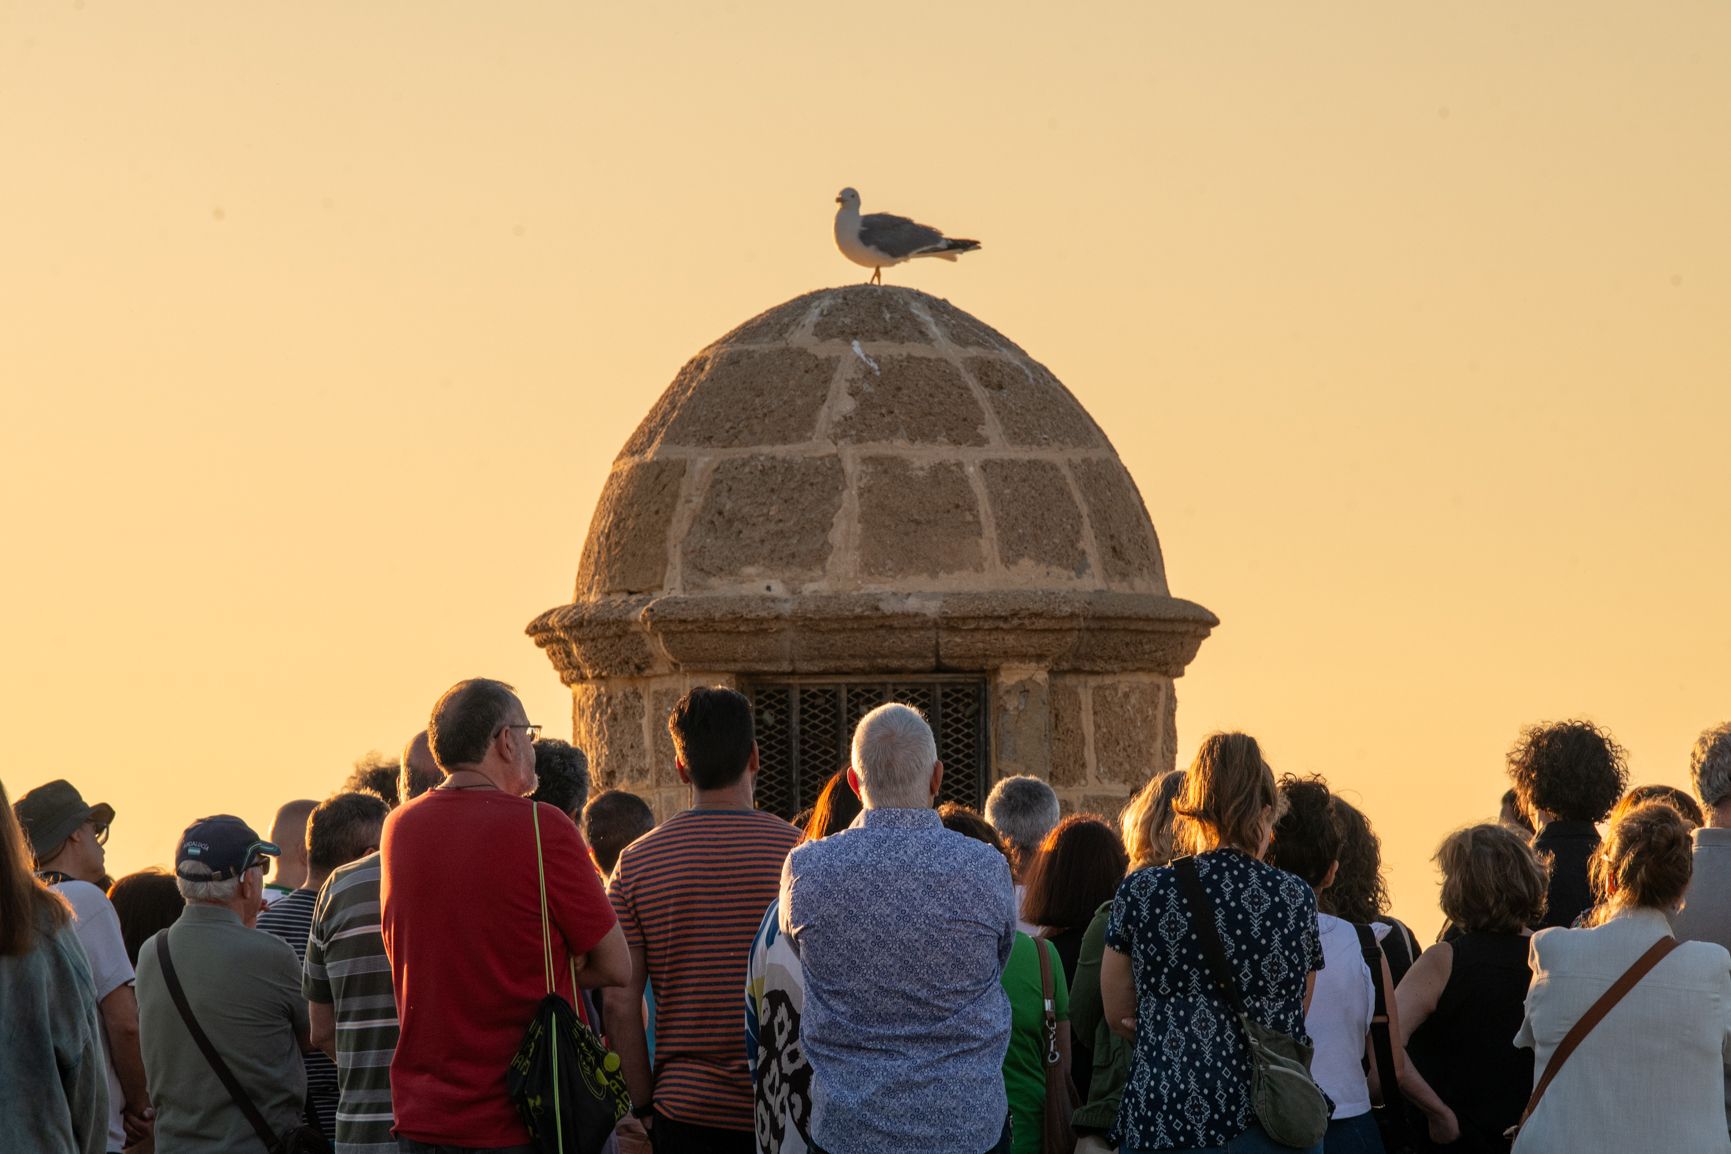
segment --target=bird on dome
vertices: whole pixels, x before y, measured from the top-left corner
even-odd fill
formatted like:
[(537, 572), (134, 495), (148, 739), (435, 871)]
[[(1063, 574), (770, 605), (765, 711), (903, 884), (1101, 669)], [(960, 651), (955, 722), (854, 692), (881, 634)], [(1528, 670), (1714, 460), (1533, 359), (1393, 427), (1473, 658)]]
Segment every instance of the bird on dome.
[(881, 270), (918, 257), (935, 257), (954, 262), (960, 254), (981, 248), (980, 242), (970, 239), (948, 238), (939, 230), (904, 217), (883, 213), (860, 215), (860, 194), (851, 187), (842, 189), (836, 200), (839, 206), (834, 227), (836, 243), (842, 254), (857, 264), (874, 270), (868, 283), (881, 284)]

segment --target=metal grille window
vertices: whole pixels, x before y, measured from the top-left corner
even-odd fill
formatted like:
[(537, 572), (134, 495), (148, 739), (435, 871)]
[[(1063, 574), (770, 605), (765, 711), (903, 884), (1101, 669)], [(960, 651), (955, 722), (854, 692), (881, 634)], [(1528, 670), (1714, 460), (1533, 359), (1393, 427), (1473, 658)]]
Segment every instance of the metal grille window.
[(836, 679), (748, 684), (746, 691), (754, 705), (760, 764), (756, 793), (758, 807), (788, 819), (813, 804), (831, 774), (848, 765), (853, 729), (867, 712), (886, 702), (901, 702), (918, 708), (932, 725), (944, 771), (940, 800), (980, 807), (988, 771), (986, 681), (973, 678), (932, 678), (878, 681)]

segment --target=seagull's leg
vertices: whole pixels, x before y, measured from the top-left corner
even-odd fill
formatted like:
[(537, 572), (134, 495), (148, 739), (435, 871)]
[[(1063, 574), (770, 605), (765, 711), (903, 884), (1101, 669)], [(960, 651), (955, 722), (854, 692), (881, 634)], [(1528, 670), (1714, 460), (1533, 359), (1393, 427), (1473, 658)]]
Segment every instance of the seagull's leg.
[(868, 283), (875, 284), (881, 284), (881, 267), (875, 269), (872, 277)]

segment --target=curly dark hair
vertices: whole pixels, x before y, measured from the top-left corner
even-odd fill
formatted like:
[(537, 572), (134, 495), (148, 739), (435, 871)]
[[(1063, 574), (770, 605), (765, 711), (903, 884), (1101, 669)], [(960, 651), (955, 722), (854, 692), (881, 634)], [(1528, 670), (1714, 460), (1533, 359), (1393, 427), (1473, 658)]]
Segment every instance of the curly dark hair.
[(1268, 855), (1268, 863), (1296, 875), (1313, 887), (1320, 887), (1339, 857), (1343, 839), (1341, 828), (1333, 811), (1332, 797), (1325, 781), (1319, 776), (1301, 777), (1287, 773), (1280, 780), (1278, 788), (1285, 801), (1285, 811), (1276, 822)]
[(1333, 798), (1334, 814), (1343, 836), (1339, 857), (1339, 866), (1334, 883), (1318, 896), (1318, 905), (1322, 911), (1347, 921), (1366, 924), (1388, 915), (1391, 903), (1381, 871), (1380, 842), (1368, 819), (1361, 811), (1339, 796)]
[(398, 782), (399, 768), (397, 759), (388, 759), (377, 751), (371, 751), (355, 761), (353, 769), (339, 792), (369, 792), (383, 799), (392, 808), (399, 804)]
[(1508, 754), (1508, 772), (1522, 805), (1531, 815), (1543, 810), (1560, 819), (1593, 822), (1603, 820), (1625, 791), (1628, 775), (1625, 750), (1604, 730), (1584, 719), (1534, 725), (1524, 730)]
[(590, 788), (590, 776), (587, 756), (581, 748), (555, 738), (543, 738), (533, 742), (537, 787), (530, 796), (536, 801), (549, 803), (576, 819), (582, 812), (587, 802)]

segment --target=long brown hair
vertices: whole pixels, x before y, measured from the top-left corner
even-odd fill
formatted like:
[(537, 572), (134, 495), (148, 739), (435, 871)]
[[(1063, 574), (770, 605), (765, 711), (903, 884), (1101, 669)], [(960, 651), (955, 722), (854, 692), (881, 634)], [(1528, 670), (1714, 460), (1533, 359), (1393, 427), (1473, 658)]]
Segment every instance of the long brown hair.
[(35, 948), (37, 932), (45, 926), (51, 934), (68, 923), (70, 912), (64, 900), (37, 879), (34, 872), (34, 859), (28, 848), (3, 783), (0, 783), (0, 956), (23, 956)]
[(1063, 820), (1048, 834), (1027, 873), (1022, 918), (1030, 923), (1059, 931), (1088, 926), (1100, 904), (1112, 898), (1129, 865), (1128, 856), (1115, 830), (1103, 820), (1091, 815), (1073, 815)]
[(821, 791), (809, 818), (803, 827), (804, 840), (816, 840), (844, 830), (857, 818), (862, 809), (862, 804), (847, 780), (848, 768), (844, 767), (832, 774)]

